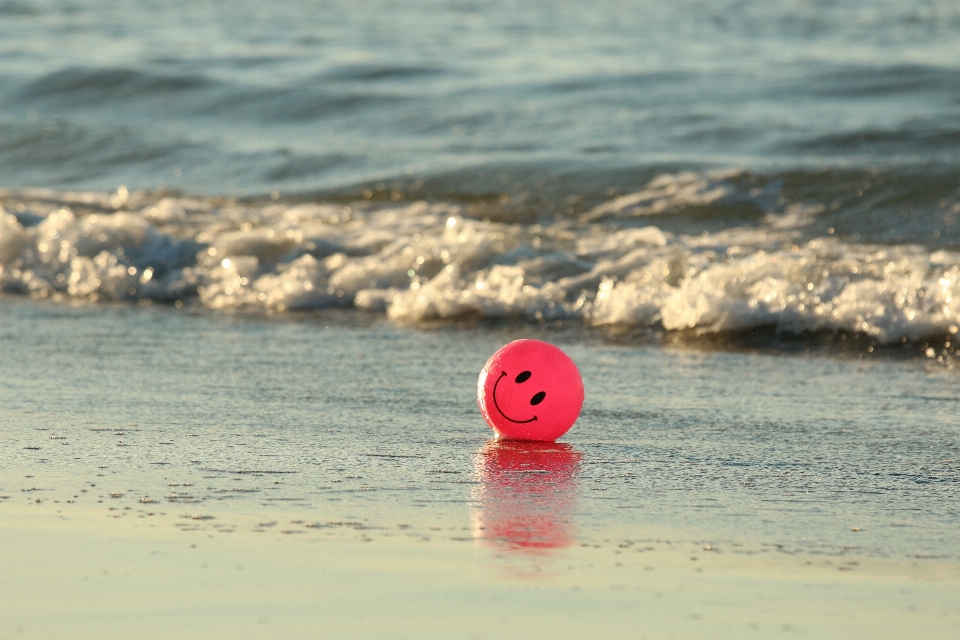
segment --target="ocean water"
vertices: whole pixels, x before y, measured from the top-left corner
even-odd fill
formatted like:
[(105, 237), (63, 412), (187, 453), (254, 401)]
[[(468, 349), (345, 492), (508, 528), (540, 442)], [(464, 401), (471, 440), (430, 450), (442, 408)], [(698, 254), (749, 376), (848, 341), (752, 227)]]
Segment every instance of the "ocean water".
[(953, 2), (602, 2), (598, 3), (414, 2), (142, 3), (7, 0), (0, 8), (0, 291), (59, 300), (157, 302), (275, 313), (342, 307), (377, 313), (404, 324), (471, 319), (561, 322), (633, 336), (654, 333), (704, 340), (761, 332), (775, 337), (850, 336), (862, 351), (905, 343), (923, 357), (952, 362), (960, 313), (960, 10)]
[[(405, 191), (460, 195), (521, 190), (562, 212), (569, 196), (592, 200), (607, 189), (642, 185), (644, 171), (698, 167), (745, 168), (803, 182), (815, 191), (825, 180), (818, 170), (850, 168), (846, 196), (872, 182), (859, 206), (890, 191), (901, 196), (923, 191), (933, 204), (953, 191), (949, 175), (959, 159), (960, 9), (952, 1), (914, 0), (656, 2), (608, 0), (591, 3), (417, 0), (413, 2), (281, 0), (268, 6), (248, 1), (167, 2), (32, 0), (5, 0), (0, 7), (0, 151), (3, 185), (95, 189), (178, 189), (200, 195), (267, 195), (344, 189), (359, 195), (362, 183), (401, 182)], [(870, 169), (889, 169), (898, 186), (881, 188)], [(542, 180), (557, 193), (543, 193)]]

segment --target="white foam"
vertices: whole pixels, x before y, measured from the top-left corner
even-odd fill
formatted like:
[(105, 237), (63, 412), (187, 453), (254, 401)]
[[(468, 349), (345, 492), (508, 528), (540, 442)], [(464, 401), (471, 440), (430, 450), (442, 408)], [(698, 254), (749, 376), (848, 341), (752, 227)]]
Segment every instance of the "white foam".
[[(799, 240), (819, 209), (794, 202), (772, 209), (759, 225), (696, 235), (670, 234), (654, 226), (631, 228), (595, 224), (597, 219), (630, 217), (685, 204), (751, 199), (760, 204), (770, 193), (738, 190), (731, 181), (735, 174), (682, 174), (657, 177), (642, 192), (601, 205), (580, 221), (532, 225), (497, 223), (466, 218), (457, 204), (420, 202), (387, 208), (317, 204), (248, 206), (185, 198), (150, 199), (140, 193), (126, 194), (120, 204), (117, 194), (42, 194), (23, 211), (0, 211), (0, 288), (39, 297), (91, 300), (193, 300), (212, 309), (261, 309), (270, 313), (348, 305), (410, 323), (464, 316), (577, 319), (600, 326), (620, 324), (713, 333), (769, 326), (790, 333), (839, 330), (862, 333), (885, 343), (956, 333), (960, 318), (960, 253), (915, 246), (875, 246), (847, 243), (828, 237)], [(80, 213), (82, 206), (99, 206), (95, 213)]]
[[(692, 268), (692, 272), (673, 285), (659, 274), (656, 262), (621, 281), (605, 281), (592, 310), (592, 320), (597, 323), (651, 323), (659, 320), (666, 329), (690, 329), (712, 333), (769, 325), (791, 333), (839, 329), (863, 333), (886, 343), (956, 332), (960, 308), (960, 254), (948, 254), (949, 265), (934, 262), (924, 250), (916, 247), (880, 247), (850, 246), (822, 238), (805, 247), (771, 252), (758, 250), (739, 257), (715, 256)], [(663, 274), (670, 268), (663, 262)]]
[(4, 265), (12, 263), (19, 259), (23, 252), (28, 238), (28, 233), (20, 225), (15, 217), (0, 208), (0, 265)]

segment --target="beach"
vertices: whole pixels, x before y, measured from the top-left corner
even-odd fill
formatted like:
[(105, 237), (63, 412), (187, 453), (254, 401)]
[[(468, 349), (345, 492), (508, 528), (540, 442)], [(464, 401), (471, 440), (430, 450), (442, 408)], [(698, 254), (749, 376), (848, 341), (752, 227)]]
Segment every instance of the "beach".
[[(523, 3), (510, 0), (183, 2), (0, 0), (0, 638), (396, 638), (740, 638), (744, 637), (955, 638), (960, 616), (960, 10), (953, 2), (916, 0)], [(518, 338), (547, 341), (568, 353), (584, 378), (584, 407), (573, 428), (553, 444), (496, 440), (477, 404), (478, 377), (491, 354)]]
[(128, 522), (122, 525), (99, 518), (72, 523), (45, 521), (34, 512), (19, 521), (27, 530), (4, 530), (4, 541), (27, 551), (5, 562), (5, 570), (21, 587), (3, 598), (17, 613), (5, 616), (5, 633), (12, 637), (102, 637), (136, 632), (139, 637), (281, 636), (509, 638), (545, 634), (568, 639), (599, 632), (614, 638), (796, 636), (898, 638), (905, 628), (925, 638), (951, 638), (957, 625), (957, 568), (918, 560), (858, 560), (773, 554), (737, 555), (732, 545), (705, 552), (702, 545), (625, 537), (616, 545), (572, 549), (560, 554), (532, 557), (496, 555), (469, 543), (435, 538), (428, 542), (396, 539), (382, 532), (371, 532), (372, 542), (292, 535), (239, 533), (227, 536), (193, 532), (167, 533)]
[(959, 615), (960, 549), (957, 542), (955, 372), (908, 359), (762, 354), (576, 340), (561, 329), (541, 330), (577, 358), (588, 392), (581, 420), (560, 444), (494, 443), (473, 402), (475, 377), (489, 352), (529, 327), (404, 329), (370, 317), (362, 327), (336, 314), (285, 319), (221, 315), (172, 307), (70, 306), (13, 299), (2, 305), (5, 354), (20, 366), (4, 371), (2, 508), (4, 637), (96, 636), (136, 620), (159, 637), (179, 628), (196, 635), (232, 628), (242, 637), (269, 634), (395, 637), (518, 637), (537, 628), (569, 638), (600, 628), (613, 637), (732, 637), (748, 632), (900, 637), (907, 620), (926, 637), (951, 637)]

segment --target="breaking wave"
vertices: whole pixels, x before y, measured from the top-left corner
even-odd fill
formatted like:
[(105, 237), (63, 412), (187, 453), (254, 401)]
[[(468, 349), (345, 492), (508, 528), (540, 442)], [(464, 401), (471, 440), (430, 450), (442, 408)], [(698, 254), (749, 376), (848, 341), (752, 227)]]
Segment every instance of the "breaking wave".
[[(381, 313), (398, 322), (418, 323), (469, 316), (540, 321), (575, 319), (591, 325), (643, 327), (705, 335), (770, 327), (785, 333), (850, 332), (882, 344), (944, 338), (948, 347), (960, 324), (960, 251), (914, 244), (861, 243), (816, 229), (823, 205), (786, 201), (776, 184), (741, 187), (734, 172), (660, 174), (635, 193), (618, 196), (569, 217), (531, 222), (478, 219), (457, 202), (248, 203), (231, 200), (162, 197), (146, 193), (69, 193), (35, 190), (0, 193), (0, 291), (58, 300), (139, 301), (197, 304), (216, 310), (258, 309), (273, 312), (345, 307)], [(748, 206), (760, 212), (754, 221), (707, 232), (680, 232), (664, 228), (671, 214), (691, 207), (721, 211)]]

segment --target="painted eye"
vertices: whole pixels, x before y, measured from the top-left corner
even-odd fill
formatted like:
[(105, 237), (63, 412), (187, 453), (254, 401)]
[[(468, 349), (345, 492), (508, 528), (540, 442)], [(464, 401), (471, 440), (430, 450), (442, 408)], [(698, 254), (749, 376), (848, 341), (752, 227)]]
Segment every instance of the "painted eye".
[(530, 371), (523, 371), (516, 377), (515, 382), (519, 384), (524, 382), (528, 380), (532, 375)]
[(536, 405), (542, 402), (545, 398), (546, 394), (543, 390), (534, 395), (530, 402), (531, 405)]

